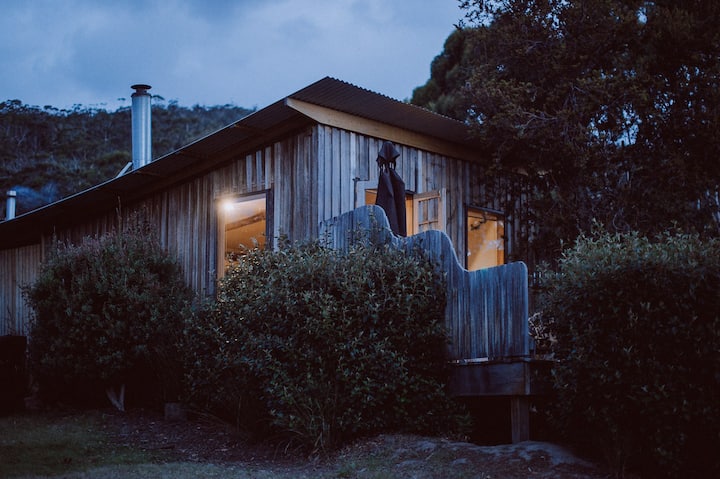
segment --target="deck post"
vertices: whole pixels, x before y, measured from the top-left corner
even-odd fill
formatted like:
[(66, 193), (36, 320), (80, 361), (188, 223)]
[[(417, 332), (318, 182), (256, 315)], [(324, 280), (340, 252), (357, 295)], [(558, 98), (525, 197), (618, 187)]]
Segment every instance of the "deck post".
[(529, 413), (529, 396), (513, 396), (510, 398), (511, 434), (511, 439), (513, 444), (529, 440), (530, 438)]

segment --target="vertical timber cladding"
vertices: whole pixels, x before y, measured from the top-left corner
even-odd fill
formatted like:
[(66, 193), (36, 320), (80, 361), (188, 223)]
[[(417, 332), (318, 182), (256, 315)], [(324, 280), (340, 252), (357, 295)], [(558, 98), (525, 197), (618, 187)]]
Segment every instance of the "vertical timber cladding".
[(42, 255), (42, 249), (40, 244), (36, 244), (0, 251), (0, 336), (7, 335), (27, 335), (29, 331), (30, 308), (26, 303), (22, 293), (23, 286), (28, 285), (35, 281)]
[[(458, 257), (463, 265), (467, 239), (466, 226), (466, 207), (470, 206), (488, 209), (500, 212), (505, 216), (506, 252), (505, 257), (508, 262), (522, 260), (527, 262), (527, 185), (520, 174), (490, 174), (480, 163), (457, 159), (406, 145), (394, 143), (400, 154), (395, 167), (405, 183), (408, 191), (418, 194), (445, 189), (446, 193), (446, 232), (451, 239)], [(325, 125), (318, 125), (313, 128), (317, 154), (317, 216), (319, 221), (328, 220), (364, 204), (364, 192), (356, 189), (356, 181), (375, 186), (378, 180), (377, 154), (385, 140)], [(276, 178), (276, 183), (288, 180), (284, 178)]]
[[(200, 294), (214, 294), (217, 275), (217, 257), (218, 201), (224, 197), (266, 191), (272, 186), (276, 153), (295, 141), (291, 139), (285, 142), (268, 146), (253, 152), (240, 155), (217, 169), (154, 193), (131, 204), (119, 203), (121, 216), (114, 210), (70, 227), (56, 230), (56, 239), (62, 242), (80, 243), (85, 236), (97, 236), (117, 228), (119, 216), (124, 221), (137, 211), (155, 227), (160, 242), (179, 262), (187, 284)], [(46, 249), (52, 247), (53, 238), (45, 238)]]
[(160, 241), (178, 261), (183, 271), (187, 284), (199, 294), (208, 295), (214, 294), (217, 275), (218, 237), (218, 202), (223, 198), (266, 191), (272, 186), (273, 158), (277, 145), (265, 147), (249, 153), (240, 154), (228, 163), (199, 177), (176, 185), (151, 196), (134, 205), (134, 209), (142, 209), (147, 212), (150, 220), (156, 224)]
[[(528, 245), (528, 210), (529, 186), (525, 176), (520, 173), (489, 171), (480, 164), (476, 163), (466, 163), (460, 170), (463, 176), (459, 178), (466, 194), (464, 200), (466, 206), (494, 211), (500, 213), (504, 218), (505, 250), (504, 254), (506, 262), (522, 261), (531, 264)], [(466, 231), (458, 231), (463, 246), (466, 240)], [(467, 212), (459, 210), (463, 220)], [(466, 223), (461, 222), (464, 228)]]
[[(119, 202), (122, 218), (135, 211), (142, 211), (157, 228), (159, 240), (181, 264), (187, 282), (197, 293), (214, 294), (217, 274), (218, 201), (224, 197), (272, 191), (268, 212), (272, 217), (273, 237), (286, 236), (291, 242), (317, 237), (320, 221), (330, 219), (365, 203), (364, 192), (355, 188), (358, 182), (377, 186), (378, 174), (376, 158), (384, 140), (335, 127), (315, 125), (254, 150), (240, 153), (233, 159), (209, 172), (153, 193), (130, 204)], [(524, 208), (518, 181), (496, 175), (488, 176), (480, 165), (397, 143), (399, 154), (397, 169), (410, 192), (419, 193), (446, 189), (447, 230), (460, 259), (465, 248), (465, 206), (470, 205), (499, 210), (507, 215), (508, 248), (514, 251), (527, 233), (520, 226), (525, 216), (517, 213)], [(45, 237), (41, 245), (18, 250), (16, 259), (6, 257), (15, 251), (3, 252), (0, 262), (4, 278), (27, 277), (29, 281), (34, 278), (43, 252), (53, 244), (53, 238)], [(118, 226), (118, 213), (113, 209), (79, 224), (55, 231), (57, 240), (78, 243), (86, 236), (97, 236)], [(26, 319), (19, 291), (16, 296), (0, 298), (3, 319), (9, 306), (14, 317)], [(24, 277), (10, 268), (25, 268), (28, 273)], [(523, 259), (521, 255), (507, 255), (508, 260)]]
[(361, 135), (345, 130), (322, 125), (318, 125), (313, 128), (313, 136), (316, 140), (317, 161), (315, 163), (317, 170), (317, 214), (313, 228), (313, 236), (317, 236), (317, 225), (320, 221), (330, 219), (355, 208), (356, 201), (355, 184), (359, 174), (359, 164), (367, 159), (367, 148), (363, 149), (364, 143), (360, 141)]
[(317, 147), (318, 141), (316, 134), (310, 127), (295, 134), (273, 144), (272, 180), (273, 236), (284, 238), (291, 242), (301, 241), (316, 237), (318, 217), (317, 212), (318, 192), (322, 185), (318, 181)]
[[(228, 196), (249, 194), (274, 190), (268, 205), (269, 213), (278, 215), (273, 220), (273, 236), (285, 235), (292, 241), (310, 238), (317, 236), (318, 209), (313, 207), (317, 202), (319, 188), (317, 155), (319, 139), (315, 131), (309, 128), (257, 150), (240, 154), (229, 162), (207, 173), (167, 188), (130, 203), (119, 199), (117, 208), (68, 227), (58, 228), (52, 237), (44, 237), (41, 244), (23, 248), (0, 251), (0, 281), (4, 284), (0, 301), (0, 333), (23, 331), (30, 317), (22, 297), (19, 282), (33, 282), (44, 253), (54, 246), (55, 241), (79, 244), (85, 236), (95, 237), (114, 230), (134, 212), (140, 212), (154, 225), (160, 242), (178, 261), (182, 268), (187, 284), (200, 294), (214, 294), (217, 269), (218, 200)], [(335, 208), (350, 207), (350, 199), (335, 203)], [(343, 132), (343, 145), (349, 145), (350, 132)], [(345, 186), (343, 191), (348, 192), (351, 187)]]

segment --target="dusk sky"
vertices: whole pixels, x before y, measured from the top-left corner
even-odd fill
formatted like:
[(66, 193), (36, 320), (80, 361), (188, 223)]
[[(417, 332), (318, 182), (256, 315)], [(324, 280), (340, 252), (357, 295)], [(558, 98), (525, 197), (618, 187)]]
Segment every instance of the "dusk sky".
[(425, 83), (430, 76), (430, 64), (463, 14), (456, 0), (180, 0), (149, 1), (135, 0), (3, 0), (0, 4), (0, 101), (16, 99), (30, 105), (69, 108), (77, 104), (112, 109), (130, 104), (131, 84), (142, 83), (152, 85), (151, 93), (184, 106), (233, 104), (244, 108), (263, 107), (327, 75), (400, 100), (409, 99), (414, 88)]

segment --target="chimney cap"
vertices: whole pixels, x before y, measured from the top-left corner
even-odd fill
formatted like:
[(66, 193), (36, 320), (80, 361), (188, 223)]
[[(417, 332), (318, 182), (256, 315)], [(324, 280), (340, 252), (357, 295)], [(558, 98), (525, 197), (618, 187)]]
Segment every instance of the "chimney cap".
[(131, 88), (137, 90), (137, 93), (142, 93), (152, 88), (151, 87), (150, 85), (142, 84), (134, 84), (136, 85), (132, 85)]

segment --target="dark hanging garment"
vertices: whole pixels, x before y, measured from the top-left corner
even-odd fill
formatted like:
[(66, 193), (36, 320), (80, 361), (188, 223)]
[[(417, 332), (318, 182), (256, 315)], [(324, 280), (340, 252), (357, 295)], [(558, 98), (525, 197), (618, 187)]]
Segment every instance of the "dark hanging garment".
[(394, 234), (399, 235), (398, 215), (396, 209), (396, 202), (394, 196), (394, 190), (390, 174), (387, 169), (381, 169), (379, 173), (379, 179), (376, 202), (376, 205), (380, 206), (384, 210), (388, 220), (390, 228)]
[(391, 168), (389, 171), (390, 178), (393, 190), (393, 194), (395, 205), (395, 210), (397, 225), (398, 225), (397, 230), (393, 230), (396, 235), (405, 237), (407, 234), (406, 220), (405, 183), (395, 169)]
[(402, 236), (407, 236), (406, 219), (405, 196), (405, 183), (395, 169), (396, 158), (400, 155), (391, 142), (385, 142), (379, 152), (377, 160), (379, 168), (379, 178), (376, 202), (376, 205), (382, 207), (386, 214), (391, 229), (395, 235)]

